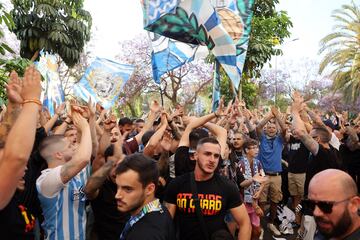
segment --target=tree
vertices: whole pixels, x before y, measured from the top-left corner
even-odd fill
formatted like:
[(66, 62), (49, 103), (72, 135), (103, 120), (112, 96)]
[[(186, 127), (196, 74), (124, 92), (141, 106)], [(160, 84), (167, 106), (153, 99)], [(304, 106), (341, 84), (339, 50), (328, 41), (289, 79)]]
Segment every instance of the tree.
[(53, 53), (57, 53), (69, 67), (73, 66), (80, 60), (80, 55), (83, 50), (85, 43), (90, 40), (90, 32), (92, 21), (90, 13), (83, 9), (83, 0), (39, 0), (35, 1), (27, 0), (12, 0), (14, 8), (11, 12), (15, 25), (12, 30), (21, 42), (20, 49), (21, 56), (30, 59), (35, 60), (38, 56), (39, 50), (43, 49), (48, 52)]
[(1, 2), (0, 5), (0, 53), (1, 55), (5, 55), (7, 53), (5, 52), (14, 53), (13, 49), (5, 42), (3, 40), (5, 36), (5, 28), (6, 28), (10, 30), (14, 27), (14, 23), (11, 16), (5, 9), (4, 5)]
[[(151, 43), (146, 35), (141, 35), (131, 40), (120, 42), (120, 54), (116, 58), (120, 62), (130, 64), (136, 67), (132, 78), (128, 80), (120, 97), (124, 103), (128, 106), (133, 116), (136, 115), (135, 105), (132, 103), (136, 102), (136, 98), (146, 95), (146, 100), (151, 95), (156, 93), (159, 98), (160, 92), (160, 86), (156, 85), (153, 79), (151, 64)], [(172, 106), (176, 106), (178, 103), (187, 104), (194, 104), (198, 96), (212, 80), (212, 66), (201, 60), (186, 64), (175, 70), (169, 72), (161, 78), (161, 87), (163, 96)]]
[(289, 17), (285, 11), (276, 11), (275, 5), (279, 3), (279, 0), (256, 0), (254, 6), (254, 11), (251, 28), (248, 50), (244, 66), (242, 79), (260, 78), (261, 74), (261, 70), (265, 63), (269, 62), (273, 56), (277, 56), (282, 54), (282, 50), (275, 46), (283, 43), (285, 38), (290, 37), (290, 33), (289, 29), (292, 27), (292, 23)]
[(359, 25), (360, 21), (360, 7), (353, 2), (349, 5), (347, 4), (342, 6), (342, 8), (334, 11), (332, 16), (335, 20), (337, 24), (334, 27), (334, 31), (323, 38), (320, 43), (321, 45), (320, 52), (325, 54), (320, 65), (320, 73), (324, 72), (326, 69), (330, 71), (329, 77), (333, 80), (333, 87), (335, 91), (341, 91), (347, 102), (353, 101), (354, 103), (360, 95), (360, 43), (359, 39), (360, 33), (360, 29)]

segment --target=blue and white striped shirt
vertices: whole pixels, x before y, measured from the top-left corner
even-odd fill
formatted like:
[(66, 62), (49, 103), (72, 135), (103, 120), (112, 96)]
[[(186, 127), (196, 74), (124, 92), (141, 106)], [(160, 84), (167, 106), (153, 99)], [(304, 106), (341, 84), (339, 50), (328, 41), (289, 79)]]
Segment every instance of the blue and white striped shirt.
[(44, 217), (44, 221), (42, 225), (47, 240), (85, 240), (86, 236), (86, 226), (85, 195), (82, 191), (90, 174), (90, 165), (89, 165), (67, 183), (63, 185), (60, 174), (62, 165), (55, 168), (43, 170), (36, 182), (36, 185)]

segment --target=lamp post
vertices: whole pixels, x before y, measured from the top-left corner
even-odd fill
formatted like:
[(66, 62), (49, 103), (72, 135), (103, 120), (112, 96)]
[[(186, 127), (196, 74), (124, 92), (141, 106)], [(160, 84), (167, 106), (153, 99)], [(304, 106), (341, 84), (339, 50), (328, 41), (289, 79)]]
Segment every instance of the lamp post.
[[(275, 57), (275, 92), (274, 105), (277, 106), (277, 102), (278, 88), (277, 90), (278, 85), (277, 70), (277, 54)], [(282, 44), (280, 47), (284, 47), (283, 46), (295, 41), (299, 40), (299, 38), (295, 38), (293, 39), (292, 39)]]

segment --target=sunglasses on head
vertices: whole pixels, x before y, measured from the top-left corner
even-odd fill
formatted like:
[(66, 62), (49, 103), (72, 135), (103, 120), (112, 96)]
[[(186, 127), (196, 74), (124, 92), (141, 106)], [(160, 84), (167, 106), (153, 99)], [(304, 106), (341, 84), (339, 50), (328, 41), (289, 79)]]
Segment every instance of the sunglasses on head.
[(305, 208), (306, 208), (312, 212), (314, 212), (316, 205), (323, 213), (327, 214), (331, 214), (334, 205), (344, 202), (349, 201), (352, 197), (339, 201), (316, 201), (308, 199), (307, 200), (303, 200), (303, 204)]

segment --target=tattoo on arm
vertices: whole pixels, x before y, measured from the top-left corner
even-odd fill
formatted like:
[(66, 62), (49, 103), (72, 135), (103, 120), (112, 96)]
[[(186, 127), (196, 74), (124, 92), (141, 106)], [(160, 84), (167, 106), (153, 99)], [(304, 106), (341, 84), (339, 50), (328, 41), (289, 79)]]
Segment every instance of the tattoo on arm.
[(306, 147), (312, 154), (316, 156), (318, 152), (319, 148), (319, 144), (308, 134), (307, 133), (303, 133), (300, 137), (301, 140)]
[(21, 111), (20, 107), (16, 106), (15, 108), (15, 106), (11, 108), (8, 108), (8, 111), (5, 113), (3, 122), (0, 125), (0, 144), (5, 144), (6, 140), (7, 137), (12, 127), (15, 122)]
[(94, 193), (96, 191), (100, 188), (108, 176), (111, 170), (114, 165), (114, 162), (112, 161), (107, 161), (104, 165), (89, 178), (84, 190), (85, 193), (88, 194)]

